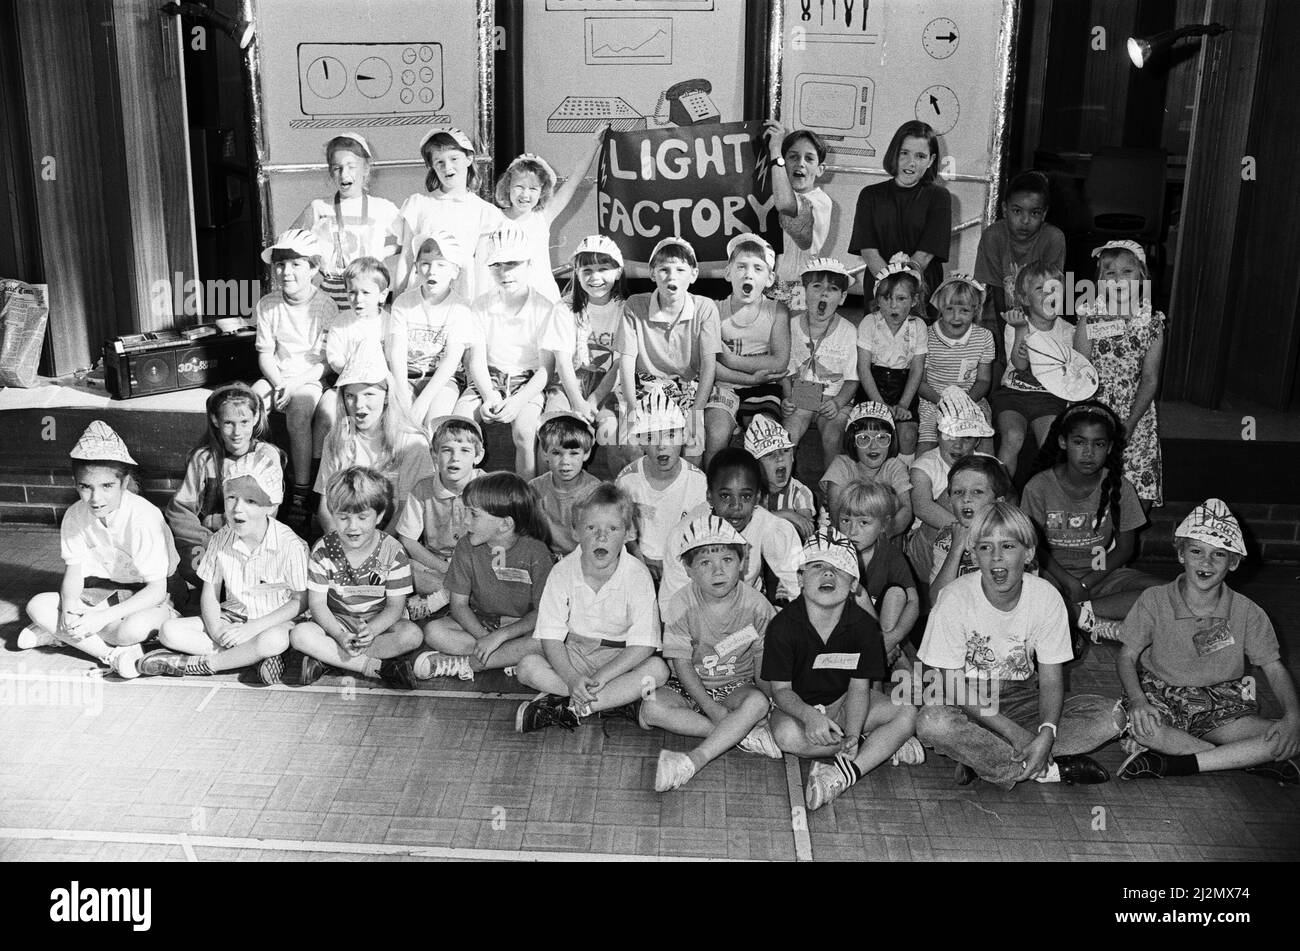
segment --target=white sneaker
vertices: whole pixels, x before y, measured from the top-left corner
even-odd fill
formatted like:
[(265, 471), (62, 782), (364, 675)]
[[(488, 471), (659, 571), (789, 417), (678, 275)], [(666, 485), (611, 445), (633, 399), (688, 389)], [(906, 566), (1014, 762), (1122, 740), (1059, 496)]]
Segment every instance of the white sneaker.
[(915, 736), (908, 738), (904, 743), (891, 757), (891, 766), (906, 765), (910, 766), (923, 764), (926, 758), (924, 748)]
[(467, 656), (459, 655), (449, 655), (430, 650), (420, 654), (413, 663), (413, 672), (417, 679), (431, 679), (437, 677), (456, 677), (463, 681), (473, 681), (474, 675)]
[(143, 656), (143, 652), (139, 644), (130, 646), (114, 648), (106, 658), (106, 662), (122, 679), (134, 679), (140, 676), (138, 665)]
[(767, 723), (763, 722), (757, 725), (737, 744), (737, 748), (743, 751), (779, 760), (783, 755), (774, 738)]
[(438, 662), (445, 656), (436, 651), (428, 650), (420, 653), (413, 661), (413, 674), (418, 679), (425, 680), (430, 679), (437, 675)]
[(665, 749), (660, 751), (655, 778), (655, 791), (661, 793), (679, 788), (693, 777), (696, 771), (695, 765), (688, 754), (670, 751)]
[(26, 650), (39, 647), (55, 645), (59, 642), (55, 635), (43, 626), (32, 623), (23, 628), (18, 637), (17, 645), (20, 650)]
[(409, 597), (407, 601), (407, 613), (410, 620), (415, 621), (430, 617), (449, 603), (449, 596), (445, 590), (426, 595)]
[(1098, 618), (1093, 623), (1090, 634), (1092, 643), (1096, 644), (1102, 641), (1120, 642), (1122, 638), (1122, 625), (1120, 621)]
[(814, 811), (836, 798), (848, 788), (842, 772), (835, 765), (821, 762), (813, 763), (805, 788), (805, 798), (806, 806), (809, 811)]

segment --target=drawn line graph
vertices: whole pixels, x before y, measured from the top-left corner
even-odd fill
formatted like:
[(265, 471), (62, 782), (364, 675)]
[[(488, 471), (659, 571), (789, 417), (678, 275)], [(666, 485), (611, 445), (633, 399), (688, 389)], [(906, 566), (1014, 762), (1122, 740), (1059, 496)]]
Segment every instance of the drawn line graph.
[(585, 19), (585, 58), (588, 65), (672, 65), (673, 23), (672, 17), (631, 17), (589, 17)]

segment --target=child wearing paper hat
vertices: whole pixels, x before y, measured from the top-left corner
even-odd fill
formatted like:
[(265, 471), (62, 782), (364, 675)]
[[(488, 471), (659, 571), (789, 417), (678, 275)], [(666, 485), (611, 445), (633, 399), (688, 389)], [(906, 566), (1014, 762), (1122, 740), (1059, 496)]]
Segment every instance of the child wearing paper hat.
[[(1223, 500), (1211, 499), (1193, 509), (1175, 531), (1175, 547), (1184, 572), (1175, 581), (1144, 591), (1123, 623), (1122, 646), (1116, 665), (1125, 693), (1130, 722), (1129, 758), (1121, 768), (1121, 779), (1144, 779), (1240, 768), (1290, 786), (1300, 782), (1300, 707), (1294, 682), (1281, 659), (1277, 636), (1267, 614), (1251, 600), (1227, 587), (1227, 577), (1247, 554), (1240, 526)], [(1261, 668), (1284, 712), (1280, 720), (1262, 717), (1252, 677), (1247, 676), (1246, 662)]]
[(252, 386), (268, 410), (285, 414), (294, 481), (289, 518), (297, 523), (309, 517), (308, 507), (313, 459), (324, 436), (333, 424), (333, 400), (322, 400), (325, 389), (321, 380), (328, 371), (326, 348), (327, 335), (339, 318), (339, 309), (331, 298), (312, 282), (321, 265), (324, 248), (312, 232), (297, 228), (286, 231), (261, 255), (264, 262), (272, 265), (278, 287), (260, 299), (255, 307), (256, 347), (261, 378)]
[[(952, 386), (958, 386), (992, 419), (987, 398), (992, 382), (992, 367), (996, 354), (994, 335), (980, 324), (986, 290), (981, 283), (964, 274), (952, 274), (931, 295), (931, 301), (939, 316), (928, 329), (925, 365), (919, 389), (919, 431), (917, 452), (923, 454), (938, 444), (937, 420), (940, 395)], [(991, 451), (991, 441), (985, 448)]]
[(398, 296), (392, 306), (388, 326), (388, 341), (391, 363), (395, 373), (406, 378), (412, 398), (411, 418), (429, 428), (435, 419), (450, 414), (462, 395), (457, 379), (465, 351), (476, 335), (477, 327), (469, 304), (455, 292), (454, 285), (466, 261), (466, 250), (455, 235), (443, 229), (419, 234), (411, 243), (409, 250), (414, 263), (416, 285)]
[(257, 678), (265, 685), (280, 683), (293, 622), (307, 607), (308, 545), (272, 515), (282, 496), (282, 475), (274, 461), (249, 453), (231, 462), (226, 470), (222, 488), (226, 521), (209, 542), (197, 569), (202, 585), (201, 616), (172, 619), (164, 623), (159, 636), (164, 648), (147, 653), (138, 664), (142, 676), (201, 676), (257, 665)]
[(66, 567), (59, 591), (36, 594), (25, 607), (31, 624), (18, 635), (19, 649), (65, 644), (90, 656), (127, 679), (137, 677), (142, 642), (157, 633), (164, 621), (174, 616), (168, 593), (168, 579), (175, 573), (179, 560), (170, 531), (160, 510), (130, 489), (130, 479), (136, 462), (120, 436), (105, 423), (97, 419), (88, 426), (70, 452), (79, 500), (67, 510), (60, 527), (61, 551)]
[(934, 410), (936, 414), (937, 445), (918, 456), (909, 471), (912, 482), (911, 500), (915, 516), (909, 537), (908, 552), (918, 570), (924, 576), (930, 568), (928, 557), (939, 532), (955, 520), (948, 507), (939, 503), (947, 489), (949, 470), (958, 460), (975, 451), (979, 441), (993, 435), (993, 430), (980, 408), (961, 387), (954, 384), (944, 389)]
[(890, 407), (884, 403), (869, 401), (854, 406), (849, 414), (840, 454), (832, 461), (821, 481), (820, 486), (827, 507), (835, 519), (837, 500), (845, 485), (854, 481), (879, 482), (891, 488), (899, 498), (899, 508), (888, 530), (890, 535), (900, 535), (911, 524), (913, 517), (910, 492), (911, 482), (907, 466), (896, 456), (897, 444), (894, 415)]
[(812, 490), (793, 476), (794, 464), (794, 447), (786, 428), (761, 412), (753, 417), (744, 437), (744, 448), (757, 459), (762, 469), (764, 479), (763, 492), (759, 505), (790, 522), (803, 540), (813, 533), (816, 521), (816, 503)]
[(800, 757), (827, 760), (813, 764), (805, 786), (805, 805), (812, 811), (845, 793), (861, 777), (890, 759), (914, 734), (916, 711), (910, 704), (893, 704), (884, 693), (871, 689), (870, 681), (886, 679), (884, 644), (876, 621), (852, 599), (859, 580), (858, 552), (849, 539), (832, 529), (814, 534), (801, 550), (799, 572), (802, 595), (782, 610), (768, 627), (761, 676), (770, 684), (775, 708), (769, 717), (773, 736), (782, 750)]

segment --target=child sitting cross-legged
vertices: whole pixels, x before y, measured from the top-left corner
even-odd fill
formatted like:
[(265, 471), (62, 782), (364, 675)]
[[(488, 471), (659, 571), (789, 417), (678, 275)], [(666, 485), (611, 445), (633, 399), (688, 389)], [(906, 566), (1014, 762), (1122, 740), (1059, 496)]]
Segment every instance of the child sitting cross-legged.
[(411, 560), (415, 595), (407, 601), (408, 617), (416, 621), (430, 617), (450, 604), (445, 587), (445, 579), (455, 547), (467, 530), (468, 515), (463, 498), (464, 489), (484, 472), (478, 468), (484, 457), (485, 449), (481, 431), (477, 423), (466, 417), (448, 416), (437, 425), (431, 440), (435, 473), (416, 483), (395, 524), (393, 533), (402, 544)]
[(197, 574), (203, 582), (199, 616), (164, 621), (159, 638), (166, 649), (153, 651), (143, 657), (138, 667), (142, 676), (208, 675), (258, 664), (258, 679), (264, 684), (280, 683), (293, 622), (307, 606), (308, 549), (304, 541), (272, 516), (283, 495), (283, 476), (277, 460), (260, 458), (250, 453), (229, 464), (224, 481), (225, 525), (216, 533), (199, 563)]
[(577, 549), (577, 538), (572, 519), (576, 503), (599, 484), (599, 480), (584, 468), (591, 458), (595, 443), (595, 433), (591, 425), (581, 417), (569, 411), (557, 411), (543, 416), (538, 431), (538, 441), (548, 471), (530, 481), (530, 485), (537, 493), (542, 514), (551, 533), (551, 550), (558, 559)]
[(406, 655), (420, 645), (419, 627), (405, 619), (406, 597), (412, 593), (410, 561), (399, 542), (379, 528), (393, 514), (393, 485), (377, 470), (353, 465), (338, 472), (327, 483), (324, 500), (334, 528), (314, 545), (309, 559), (307, 585), (311, 619), (295, 625), (290, 635), (291, 643), (303, 655), (297, 684), (314, 684), (329, 666), (380, 679), (391, 686), (410, 690), (414, 685), (410, 660)]
[(665, 611), (664, 657), (671, 662), (675, 675), (665, 687), (645, 699), (640, 712), (643, 723), (702, 740), (690, 753), (661, 750), (654, 782), (657, 793), (680, 787), (711, 761), (734, 746), (778, 760), (782, 756), (766, 724), (769, 704), (763, 685), (755, 683), (762, 661), (764, 635), (776, 609), (756, 590), (740, 582), (749, 544), (729, 523), (713, 515), (703, 515), (688, 524), (679, 548), (692, 583), (675, 594)]
[[(1173, 582), (1143, 591), (1124, 622), (1117, 669), (1126, 694), (1130, 723), (1129, 758), (1120, 769), (1121, 779), (1154, 778), (1242, 768), (1289, 785), (1300, 783), (1300, 712), (1295, 685), (1280, 656), (1277, 638), (1269, 618), (1254, 602), (1227, 587), (1227, 577), (1247, 554), (1240, 527), (1224, 502), (1212, 498), (1192, 511), (1175, 531), (1175, 546), (1184, 573)], [(1252, 678), (1245, 676), (1247, 660), (1261, 668), (1284, 711), (1277, 720), (1261, 716)]]
[(627, 495), (611, 483), (602, 483), (578, 503), (573, 516), (580, 546), (558, 562), (545, 584), (531, 640), (536, 649), (519, 659), (516, 676), (523, 683), (543, 692), (533, 700), (522, 703), (516, 713), (516, 731), (526, 734), (555, 724), (571, 729), (591, 713), (628, 707), (666, 681), (668, 672), (664, 662), (653, 655), (660, 645), (659, 617), (654, 605), (654, 585), (647, 568), (623, 548), (634, 523), (634, 505)]
[(793, 476), (794, 460), (794, 446), (787, 431), (780, 423), (761, 413), (754, 416), (745, 434), (744, 448), (759, 461), (763, 476), (763, 492), (759, 505), (789, 522), (796, 530), (802, 540), (811, 535), (816, 526), (816, 505), (813, 491)]
[(553, 564), (548, 545), (550, 535), (535, 491), (523, 479), (511, 472), (493, 472), (472, 480), (462, 495), (468, 513), (467, 532), (456, 545), (444, 583), (450, 599), (450, 615), (432, 618), (424, 626), (424, 643), (430, 648), (416, 657), (414, 669), (419, 680), (449, 675), (470, 681), (475, 670), (514, 667), (524, 656), (540, 652), (532, 637), (541, 596)]
[(1050, 582), (1025, 574), (1025, 566), (1035, 553), (1036, 532), (1027, 515), (1003, 500), (986, 507), (969, 529), (979, 573), (961, 576), (948, 585), (932, 611), (918, 657), (928, 667), (934, 668), (943, 681), (942, 699), (928, 696), (916, 720), (919, 740), (958, 763), (957, 781), (964, 786), (976, 776), (1009, 790), (1024, 780), (1089, 784), (1107, 782), (1109, 773), (1087, 754), (1120, 735), (1127, 720), (1118, 702), (1097, 695), (1065, 695), (1063, 665), (1073, 660), (1065, 604)]
[(806, 808), (815, 810), (838, 797), (862, 776), (886, 761), (923, 763), (924, 752), (914, 739), (915, 707), (891, 702), (885, 694), (871, 689), (870, 681), (886, 679), (884, 646), (876, 622), (852, 600), (859, 578), (859, 556), (852, 542), (833, 530), (815, 534), (802, 549), (801, 596), (780, 612), (769, 625), (760, 677), (770, 683), (776, 709), (771, 713), (771, 729), (779, 748), (804, 758), (832, 758), (832, 762), (816, 762), (810, 770), (805, 789)]
[(31, 624), (18, 635), (19, 650), (64, 644), (94, 658), (127, 679), (138, 676), (137, 662), (142, 658), (140, 644), (176, 614), (169, 602), (168, 579), (175, 573), (179, 561), (171, 533), (159, 509), (131, 490), (136, 462), (117, 433), (105, 423), (96, 419), (87, 427), (71, 451), (74, 482), (80, 499), (66, 511), (60, 527), (61, 554), (66, 566), (59, 591), (36, 594), (25, 607)]

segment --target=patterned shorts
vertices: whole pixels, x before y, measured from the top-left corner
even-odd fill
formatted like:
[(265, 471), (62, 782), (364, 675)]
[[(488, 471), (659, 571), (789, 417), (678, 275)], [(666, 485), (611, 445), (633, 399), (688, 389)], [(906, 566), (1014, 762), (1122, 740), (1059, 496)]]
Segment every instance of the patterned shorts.
[(1243, 678), (1224, 682), (1206, 687), (1196, 686), (1172, 686), (1143, 669), (1140, 673), (1140, 682), (1147, 700), (1161, 715), (1168, 725), (1198, 738), (1240, 718), (1258, 714), (1258, 702), (1248, 697), (1248, 678)]
[[(739, 680), (725, 683), (715, 687), (705, 687), (706, 691), (715, 702), (721, 703), (729, 696), (737, 690), (743, 687), (755, 687), (754, 680)], [(672, 690), (683, 698), (693, 712), (702, 712), (698, 704), (678, 679), (674, 676), (670, 676), (666, 682), (665, 687)]]

